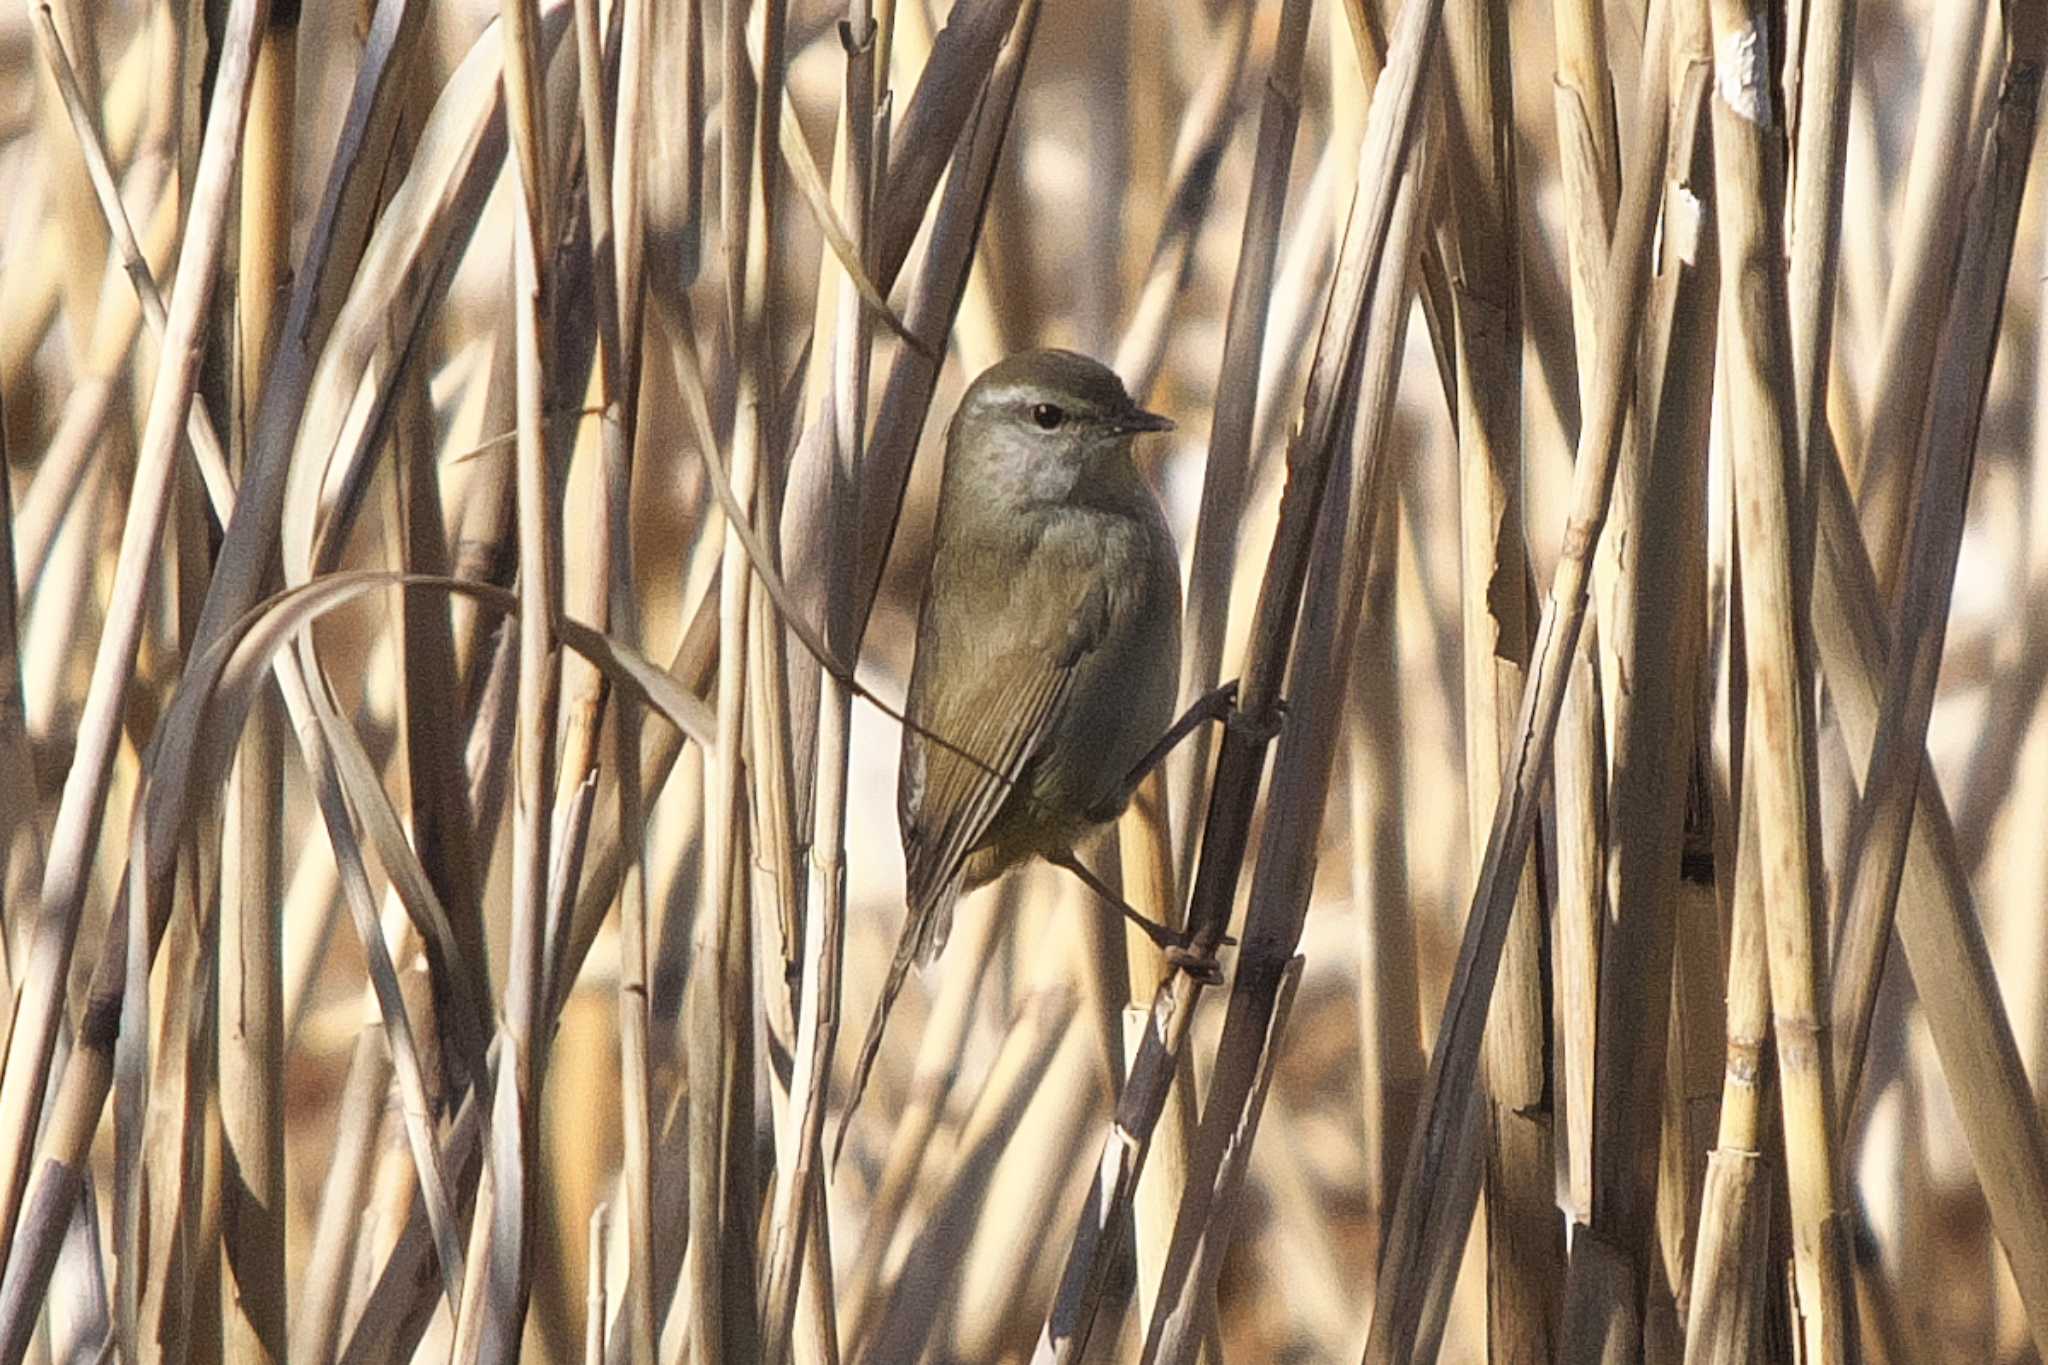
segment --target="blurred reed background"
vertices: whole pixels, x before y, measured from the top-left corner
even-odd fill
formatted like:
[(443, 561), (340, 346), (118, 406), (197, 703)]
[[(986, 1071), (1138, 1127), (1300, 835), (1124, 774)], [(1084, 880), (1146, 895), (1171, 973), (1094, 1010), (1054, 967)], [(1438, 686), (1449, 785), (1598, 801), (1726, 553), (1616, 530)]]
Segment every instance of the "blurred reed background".
[[(9, 1028), (0, 1098), (0, 1362), (1113, 1360), (2038, 1361), (2048, 1334), (2048, 838), (2048, 519), (2041, 195), (2026, 193), (2048, 20), (2036, 0), (1402, 0), (953, 0), (67, 3), (0, 9), (0, 545), (0, 837)], [(1189, 567), (1184, 695), (1238, 677), (1240, 714), (1179, 753), (1089, 859), (1137, 906), (1218, 945), (1229, 985), (1205, 992), (1055, 872), (1037, 867), (967, 901), (941, 964), (907, 991), (838, 1165), (828, 1137), (902, 915), (894, 756), (945, 421), (965, 380), (1010, 350), (1045, 343), (1099, 354), (1180, 430), (1144, 450)]]

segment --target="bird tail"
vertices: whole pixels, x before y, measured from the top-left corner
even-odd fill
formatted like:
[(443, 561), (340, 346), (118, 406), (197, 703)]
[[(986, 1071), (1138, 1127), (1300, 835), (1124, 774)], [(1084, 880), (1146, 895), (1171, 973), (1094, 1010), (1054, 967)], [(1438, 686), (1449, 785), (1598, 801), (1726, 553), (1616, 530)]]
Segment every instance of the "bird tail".
[(953, 914), (961, 889), (958, 876), (947, 882), (923, 908), (913, 906), (909, 909), (890, 968), (859, 1054), (851, 1092), (841, 1116), (832, 1151), (832, 1165), (836, 1167), (849, 1127), (866, 1089), (888, 1018), (914, 964), (923, 969), (936, 960), (949, 935)]

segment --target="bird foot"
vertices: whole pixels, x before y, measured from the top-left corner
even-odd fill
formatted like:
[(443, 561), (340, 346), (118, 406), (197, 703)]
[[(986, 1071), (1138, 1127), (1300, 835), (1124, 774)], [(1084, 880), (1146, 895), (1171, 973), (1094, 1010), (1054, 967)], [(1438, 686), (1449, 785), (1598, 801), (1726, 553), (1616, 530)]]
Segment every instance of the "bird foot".
[(1242, 734), (1255, 742), (1269, 741), (1278, 735), (1289, 715), (1289, 705), (1285, 698), (1275, 698), (1264, 712), (1257, 715), (1232, 707), (1223, 718), (1226, 729)]
[(1164, 949), (1164, 955), (1169, 965), (1186, 973), (1197, 981), (1207, 986), (1221, 986), (1224, 981), (1223, 971), (1215, 957), (1199, 952), (1191, 946), (1174, 946)]

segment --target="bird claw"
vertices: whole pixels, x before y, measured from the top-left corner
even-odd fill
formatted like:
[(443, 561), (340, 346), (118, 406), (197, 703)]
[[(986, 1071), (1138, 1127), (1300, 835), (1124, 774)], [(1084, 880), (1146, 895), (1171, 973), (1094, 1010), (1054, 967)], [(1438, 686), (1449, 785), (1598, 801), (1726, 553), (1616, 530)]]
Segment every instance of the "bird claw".
[(1225, 728), (1235, 731), (1256, 742), (1269, 741), (1279, 734), (1290, 714), (1290, 708), (1286, 699), (1276, 697), (1269, 704), (1267, 709), (1256, 716), (1233, 706), (1224, 719)]
[(1176, 946), (1165, 949), (1166, 960), (1172, 967), (1185, 972), (1197, 981), (1208, 986), (1220, 986), (1225, 981), (1221, 967), (1213, 956), (1199, 952), (1192, 947)]

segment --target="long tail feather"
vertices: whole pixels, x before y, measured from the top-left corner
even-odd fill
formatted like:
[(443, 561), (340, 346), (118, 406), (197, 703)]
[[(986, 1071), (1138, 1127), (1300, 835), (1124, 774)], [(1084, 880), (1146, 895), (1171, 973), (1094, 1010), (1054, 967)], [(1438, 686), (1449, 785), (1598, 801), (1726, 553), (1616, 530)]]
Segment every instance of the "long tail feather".
[(922, 967), (935, 960), (949, 933), (954, 907), (961, 890), (957, 875), (922, 909), (913, 906), (907, 914), (899, 942), (858, 1057), (853, 1083), (833, 1144), (832, 1165), (836, 1168), (846, 1135), (866, 1089), (878, 1053), (889, 1016), (913, 966)]

